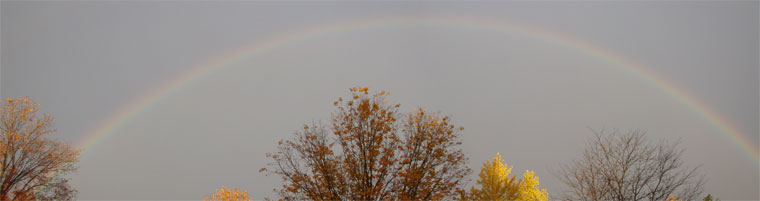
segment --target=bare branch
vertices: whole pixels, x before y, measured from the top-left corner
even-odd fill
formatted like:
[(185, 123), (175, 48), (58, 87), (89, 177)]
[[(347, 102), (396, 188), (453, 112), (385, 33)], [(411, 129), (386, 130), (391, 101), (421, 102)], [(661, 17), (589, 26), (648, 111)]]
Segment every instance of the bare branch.
[(628, 200), (632, 201), (647, 200), (667, 200), (671, 194), (686, 200), (696, 199), (701, 193), (705, 181), (703, 176), (698, 173), (698, 167), (693, 168), (685, 167), (681, 158), (684, 149), (678, 147), (679, 143), (664, 141), (660, 143), (654, 144), (647, 141), (645, 132), (640, 130), (634, 130), (620, 135), (618, 130), (607, 131), (603, 129), (599, 131), (594, 131), (595, 135), (589, 141), (582, 158), (563, 165), (555, 175), (571, 189), (563, 194), (563, 199), (570, 200)]

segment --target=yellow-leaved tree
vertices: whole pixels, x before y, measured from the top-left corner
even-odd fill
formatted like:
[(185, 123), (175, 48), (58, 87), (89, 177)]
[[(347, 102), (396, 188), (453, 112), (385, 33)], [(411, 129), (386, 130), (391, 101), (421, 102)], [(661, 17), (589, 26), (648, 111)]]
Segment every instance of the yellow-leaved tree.
[(500, 153), (497, 153), (497, 156), (490, 160), (483, 163), (477, 183), (481, 188), (477, 189), (473, 186), (468, 194), (461, 194), (461, 200), (480, 200), (503, 201), (521, 200), (524, 201), (544, 201), (548, 200), (548, 194), (546, 190), (539, 188), (539, 182), (533, 171), (526, 171), (523, 175), (523, 179), (517, 180), (515, 176), (510, 176), (512, 167), (505, 164), (502, 159)]
[(487, 161), (481, 166), (481, 170), (478, 176), (477, 184), (481, 186), (481, 189), (472, 188), (470, 194), (470, 199), (479, 200), (513, 200), (518, 197), (519, 183), (514, 176), (510, 177), (509, 175), (511, 171), (512, 167), (508, 167), (502, 161), (501, 155), (497, 152), (497, 156), (491, 160)]
[(228, 189), (224, 186), (220, 189), (215, 193), (211, 195), (207, 196), (204, 197), (204, 201), (251, 201), (250, 196), (248, 195), (246, 190), (241, 191), (240, 189), (236, 188), (234, 190), (230, 189)]
[(55, 131), (53, 127), (54, 118), (47, 114), (37, 115), (40, 106), (27, 98), (22, 97), (15, 99), (7, 98), (0, 105), (0, 200), (74, 200), (77, 191), (69, 184), (68, 175), (76, 171), (80, 151), (65, 143), (50, 137)]
[(544, 189), (540, 189), (539, 184), (539, 177), (535, 176), (533, 171), (526, 170), (526, 171), (523, 175), (523, 179), (520, 183), (519, 196), (517, 200), (534, 201), (543, 201), (548, 200), (548, 192)]

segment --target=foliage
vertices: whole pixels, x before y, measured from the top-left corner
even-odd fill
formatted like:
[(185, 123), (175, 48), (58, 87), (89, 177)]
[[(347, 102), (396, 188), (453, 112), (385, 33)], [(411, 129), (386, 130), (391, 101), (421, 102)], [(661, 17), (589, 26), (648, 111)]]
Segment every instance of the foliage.
[(519, 196), (516, 200), (531, 201), (544, 201), (548, 200), (548, 192), (544, 189), (540, 189), (539, 184), (539, 179), (533, 171), (526, 170), (526, 171), (523, 175), (523, 179), (520, 183)]
[(79, 152), (68, 145), (61, 142), (44, 138), (55, 131), (52, 127), (54, 119), (48, 115), (37, 117), (39, 105), (26, 98), (11, 99), (7, 98), (0, 108), (0, 130), (2, 134), (0, 141), (0, 180), (0, 200), (73, 200), (76, 190), (70, 187), (68, 180), (63, 176), (76, 170), (75, 164), (78, 160)]
[(481, 200), (514, 200), (518, 197), (519, 185), (519, 181), (516, 180), (515, 176), (510, 177), (509, 174), (511, 173), (512, 167), (507, 167), (507, 165), (503, 163), (500, 153), (497, 153), (497, 156), (491, 160), (484, 162), (479, 173), (479, 179), (475, 182), (482, 187), (479, 190), (472, 186), (470, 199)]
[(720, 201), (720, 199), (716, 198), (712, 198), (714, 197), (710, 194), (709, 194), (703, 198), (703, 201)]
[(222, 188), (217, 191), (213, 194), (208, 196), (204, 196), (204, 201), (251, 201), (250, 196), (248, 195), (246, 190), (240, 191), (240, 189), (236, 188), (234, 190), (228, 189), (224, 186), (222, 186)]
[(682, 200), (678, 200), (677, 196), (675, 195), (671, 195), (673, 194), (669, 195), (667, 201), (684, 201)]
[(684, 150), (679, 148), (677, 143), (670, 143), (666, 141), (655, 144), (647, 141), (644, 132), (636, 130), (620, 135), (616, 130), (608, 134), (603, 130), (595, 134), (583, 153), (582, 158), (571, 163), (563, 165), (561, 170), (557, 174), (561, 181), (569, 186), (571, 190), (565, 195), (565, 199), (572, 200), (629, 200), (633, 201), (644, 200), (666, 200), (671, 195), (676, 195), (686, 200), (695, 200), (701, 193), (704, 182), (704, 177), (698, 174), (698, 168), (689, 168), (684, 166), (681, 157)]
[(331, 127), (327, 127), (314, 123), (310, 126), (305, 125), (302, 131), (296, 133), (294, 140), (280, 140), (277, 152), (267, 154), (273, 161), (268, 167), (261, 170), (280, 176), (283, 180), (282, 190), (277, 191), (284, 200), (437, 200), (451, 198), (461, 191), (460, 186), (464, 177), (472, 171), (466, 167), (467, 158), (458, 146), (461, 142), (457, 134), (458, 129), (450, 123), (449, 117), (427, 112), (420, 107), (401, 120), (398, 110), (399, 104), (388, 104), (385, 98), (389, 93), (383, 91), (370, 95), (368, 88), (350, 88), (352, 98), (344, 101), (341, 97), (333, 103), (337, 108), (336, 114), (331, 115)]
[(512, 166), (507, 166), (502, 159), (500, 153), (496, 154), (498, 155), (491, 160), (487, 161), (481, 166), (481, 170), (479, 174), (479, 178), (476, 182), (482, 189), (471, 188), (469, 195), (465, 195), (462, 200), (485, 200), (502, 201), (513, 200), (536, 201), (544, 201), (548, 200), (548, 194), (545, 189), (540, 189), (539, 184), (538, 177), (534, 176), (534, 171), (526, 171), (523, 175), (523, 180), (517, 180), (515, 176), (510, 177)]

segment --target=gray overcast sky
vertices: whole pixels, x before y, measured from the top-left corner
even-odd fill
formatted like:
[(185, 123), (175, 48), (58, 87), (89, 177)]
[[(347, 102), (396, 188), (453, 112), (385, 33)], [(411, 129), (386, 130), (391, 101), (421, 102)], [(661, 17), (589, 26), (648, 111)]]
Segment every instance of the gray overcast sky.
[[(465, 127), (463, 148), (474, 171), (499, 151), (516, 173), (534, 169), (542, 184), (553, 196), (565, 189), (551, 173), (560, 163), (579, 157), (592, 128), (647, 129), (652, 140), (681, 138), (688, 166), (701, 165), (709, 180), (705, 191), (726, 200), (758, 200), (759, 178), (758, 162), (696, 112), (658, 88), (593, 57), (571, 48), (535, 38), (456, 26), (421, 24), (383, 27), (324, 35), (273, 49), (207, 75), (170, 94), (84, 153), (72, 181), (81, 199), (198, 199), (222, 186), (246, 188), (256, 199), (276, 198), (271, 189), (280, 186), (278, 178), (257, 172), (268, 162), (264, 153), (273, 151), (277, 140), (290, 137), (302, 124), (320, 120), (327, 121), (335, 98), (348, 95), (348, 87), (365, 86), (392, 91), (391, 100), (402, 104), (404, 112), (419, 105), (451, 116), (455, 123)], [(84, 138), (87, 131), (142, 94), (207, 61), (246, 45), (307, 27), (349, 20), (403, 16), (460, 16), (521, 23), (588, 42), (639, 63), (684, 90), (734, 124), (756, 148), (759, 136), (758, 31), (758, 1), (732, 2), (621, 2), (611, 3), (589, 2), (447, 2), (377, 2), (371, 3), (337, 2), (302, 3), (246, 2), (25, 2), (1, 1), (1, 42), (0, 94), (4, 97), (28, 96), (57, 118), (58, 138), (74, 143)]]

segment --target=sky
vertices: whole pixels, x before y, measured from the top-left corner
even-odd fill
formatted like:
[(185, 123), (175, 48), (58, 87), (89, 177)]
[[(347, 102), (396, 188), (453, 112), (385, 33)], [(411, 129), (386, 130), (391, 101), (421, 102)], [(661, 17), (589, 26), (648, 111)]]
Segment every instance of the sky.
[[(2, 1), (0, 5), (0, 97), (26, 96), (40, 104), (42, 111), (55, 117), (57, 132), (51, 136), (84, 149), (77, 173), (70, 176), (81, 200), (197, 200), (223, 186), (247, 189), (254, 199), (277, 198), (272, 189), (281, 186), (279, 178), (257, 172), (269, 162), (264, 154), (274, 151), (278, 139), (290, 139), (303, 124), (329, 120), (333, 100), (349, 96), (349, 87), (369, 86), (371, 90), (389, 90), (391, 102), (400, 103), (402, 113), (419, 106), (450, 116), (454, 124), (464, 126), (462, 148), (469, 158), (469, 167), (475, 170), (499, 152), (516, 173), (533, 169), (552, 197), (567, 189), (553, 174), (561, 164), (580, 157), (586, 141), (597, 129), (646, 130), (652, 142), (680, 140), (686, 166), (698, 166), (708, 180), (704, 191), (725, 200), (759, 200), (760, 174), (757, 148), (760, 140), (759, 27), (759, 1), (705, 2), (549, 2), (282, 2), (177, 2), (173, 1), (109, 2), (36, 2)], [(688, 102), (697, 102), (733, 127), (741, 140), (734, 139)], [(468, 185), (474, 184), (478, 172), (470, 175)], [(611, 58), (625, 59), (627, 66)]]

